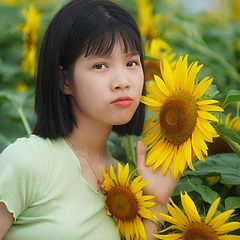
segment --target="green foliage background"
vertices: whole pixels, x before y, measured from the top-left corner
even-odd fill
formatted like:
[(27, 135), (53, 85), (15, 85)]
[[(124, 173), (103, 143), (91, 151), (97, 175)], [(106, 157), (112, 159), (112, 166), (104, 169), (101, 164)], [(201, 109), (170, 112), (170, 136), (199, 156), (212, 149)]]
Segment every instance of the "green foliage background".
[[(225, 114), (232, 112), (234, 116), (239, 116), (240, 102), (240, 23), (233, 17), (233, 1), (216, 1), (221, 7), (191, 14), (185, 8), (179, 1), (163, 0), (152, 0), (154, 14), (160, 13), (161, 17), (158, 26), (159, 36), (170, 45), (177, 56), (188, 54), (191, 61), (196, 60), (205, 65), (199, 76), (213, 76), (216, 87), (211, 89), (209, 95), (216, 95), (225, 109)], [(34, 89), (35, 79), (23, 71), (21, 67), (21, 61), (23, 57), (22, 47), (24, 42), (22, 32), (17, 30), (17, 26), (25, 21), (20, 11), (31, 1), (22, 1), (9, 7), (0, 0), (0, 14), (1, 18), (0, 25), (0, 152), (18, 137), (26, 136), (30, 133), (35, 121), (34, 108)], [(187, 170), (181, 179), (173, 195), (175, 201), (179, 202), (179, 191), (187, 191), (193, 198), (200, 212), (204, 213), (209, 206), (218, 195), (222, 197), (220, 209), (237, 209), (233, 218), (239, 222), (240, 200), (240, 138), (238, 133), (222, 124), (215, 124), (215, 128), (223, 139), (231, 145), (233, 153), (210, 155), (204, 163), (196, 162), (196, 172)], [(124, 162), (128, 161), (134, 165), (136, 137), (128, 137), (120, 138), (116, 135), (112, 134), (108, 143), (110, 149), (114, 156)], [(47, 25), (54, 13), (63, 5), (64, 1), (50, 1), (44, 4), (40, 1), (33, 1), (41, 14), (41, 25), (38, 43), (38, 48)], [(137, 20), (137, 9), (135, 0), (124, 0), (123, 3)], [(17, 89), (19, 82), (27, 85), (27, 91), (20, 93)]]

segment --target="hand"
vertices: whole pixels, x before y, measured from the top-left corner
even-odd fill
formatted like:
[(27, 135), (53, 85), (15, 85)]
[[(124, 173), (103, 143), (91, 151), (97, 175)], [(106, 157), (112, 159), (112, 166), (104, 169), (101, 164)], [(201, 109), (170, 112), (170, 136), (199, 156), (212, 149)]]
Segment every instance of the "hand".
[(163, 175), (162, 171), (162, 167), (158, 168), (158, 169), (153, 171), (151, 166), (146, 166), (145, 163), (145, 149), (144, 145), (142, 141), (138, 141), (136, 150), (137, 168), (138, 175), (142, 176), (143, 180), (147, 181), (148, 183), (144, 188), (144, 193), (148, 195), (152, 195), (155, 196), (155, 200), (158, 204), (162, 205), (166, 205), (174, 190), (176, 186), (179, 179), (173, 179), (171, 173), (171, 165), (165, 176)]

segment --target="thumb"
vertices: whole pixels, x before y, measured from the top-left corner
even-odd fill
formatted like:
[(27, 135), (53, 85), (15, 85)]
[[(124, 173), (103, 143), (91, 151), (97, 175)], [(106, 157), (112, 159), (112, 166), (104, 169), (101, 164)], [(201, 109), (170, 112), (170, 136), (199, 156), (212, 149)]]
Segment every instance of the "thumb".
[(140, 167), (144, 167), (145, 165), (145, 147), (142, 141), (140, 139), (137, 143), (136, 150), (136, 160), (138, 169)]

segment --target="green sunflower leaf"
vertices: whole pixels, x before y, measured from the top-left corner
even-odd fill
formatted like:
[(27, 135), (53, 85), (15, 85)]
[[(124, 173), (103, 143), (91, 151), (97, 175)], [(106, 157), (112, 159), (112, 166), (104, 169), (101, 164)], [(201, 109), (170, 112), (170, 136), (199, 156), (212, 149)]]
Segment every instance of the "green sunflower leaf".
[(229, 127), (224, 124), (212, 123), (212, 125), (220, 136), (225, 140), (226, 138), (230, 139), (235, 142), (239, 144), (240, 144), (240, 136), (234, 129)]
[(227, 142), (227, 143), (238, 156), (240, 157), (240, 144), (224, 136), (222, 137), (225, 142)]
[(213, 84), (214, 85), (210, 85), (207, 90), (205, 94), (203, 95), (207, 98), (205, 99), (211, 99), (215, 97), (219, 92), (219, 89), (218, 91), (217, 86)]
[(240, 159), (236, 154), (230, 153), (227, 153), (223, 154), (219, 154), (210, 156), (206, 158), (205, 162), (202, 162), (198, 161), (194, 164), (196, 169), (196, 171), (191, 171), (189, 170), (185, 171), (184, 175), (187, 176), (200, 176), (208, 178), (207, 177), (211, 174), (209, 173), (220, 174), (221, 178), (219, 183), (225, 184), (236, 185), (240, 185)]
[(230, 90), (227, 95), (223, 103), (222, 107), (224, 108), (228, 105), (233, 103), (240, 102), (240, 91), (238, 90)]
[(216, 192), (212, 190), (212, 189), (205, 185), (195, 183), (191, 183), (192, 186), (194, 190), (200, 194), (205, 202), (210, 203), (210, 204), (219, 197), (219, 194)]
[(0, 91), (0, 103), (7, 102), (11, 102), (10, 97), (9, 99), (9, 94), (5, 91)]
[(229, 197), (225, 199), (225, 209), (227, 210), (231, 209), (235, 209), (240, 208), (240, 197)]
[(174, 191), (173, 196), (179, 196), (181, 191), (182, 192), (187, 191), (189, 193), (193, 191), (194, 191), (194, 189), (192, 185), (193, 184), (201, 184), (203, 182), (200, 178), (194, 177), (188, 178), (182, 177), (178, 183)]

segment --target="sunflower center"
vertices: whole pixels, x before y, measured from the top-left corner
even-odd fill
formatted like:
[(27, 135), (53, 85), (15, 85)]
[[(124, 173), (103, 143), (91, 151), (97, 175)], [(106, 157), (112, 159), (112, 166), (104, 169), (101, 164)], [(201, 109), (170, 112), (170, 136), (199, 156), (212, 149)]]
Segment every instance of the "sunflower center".
[(122, 220), (131, 220), (135, 218), (137, 216), (138, 212), (138, 203), (133, 193), (128, 189), (124, 187), (120, 186), (114, 186), (108, 193), (106, 199), (106, 203), (109, 210), (112, 215)]
[(186, 141), (191, 135), (196, 125), (197, 119), (198, 114), (197, 113), (198, 108), (195, 99), (187, 92), (183, 91), (179, 91), (168, 97), (163, 105), (160, 112), (160, 122), (161, 130), (165, 138), (167, 138), (172, 144), (179, 145)]
[(185, 231), (183, 236), (183, 240), (218, 240), (218, 238), (214, 230), (207, 225), (203, 223), (193, 223), (191, 224), (190, 224), (186, 231)]

